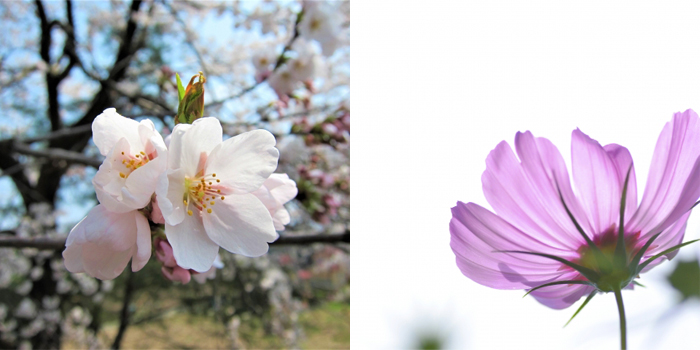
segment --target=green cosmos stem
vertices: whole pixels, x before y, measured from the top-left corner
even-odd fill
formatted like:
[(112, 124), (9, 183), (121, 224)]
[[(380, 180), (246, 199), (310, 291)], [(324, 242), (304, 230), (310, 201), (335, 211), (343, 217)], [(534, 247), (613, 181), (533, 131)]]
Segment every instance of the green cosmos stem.
[(614, 291), (618, 308), (620, 323), (620, 328), (621, 350), (627, 350), (626, 333), (626, 322), (624, 306), (620, 288), (616, 288)]

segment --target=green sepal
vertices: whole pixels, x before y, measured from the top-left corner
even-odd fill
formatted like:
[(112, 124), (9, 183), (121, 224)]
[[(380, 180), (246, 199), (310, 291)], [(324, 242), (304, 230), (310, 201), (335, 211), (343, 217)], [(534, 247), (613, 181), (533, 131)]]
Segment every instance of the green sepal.
[(179, 76), (180, 75), (176, 73), (176, 80), (178, 91), (178, 102), (181, 102), (184, 97), (185, 93), (185, 89)]
[(559, 281), (547, 283), (537, 286), (527, 291), (523, 298), (530, 294), (532, 292), (541, 288), (557, 285), (572, 284), (580, 284), (585, 285), (594, 286), (593, 284), (587, 281), (575, 280), (568, 280), (566, 281)]
[(645, 288), (646, 288), (646, 286), (640, 283), (635, 280), (632, 283), (635, 285)]
[(570, 267), (577, 271), (591, 282), (595, 284), (599, 280), (600, 276), (597, 272), (593, 270), (588, 268), (574, 263), (560, 257), (548, 254), (532, 252), (524, 251), (513, 251), (507, 250), (505, 251), (496, 251), (494, 252), (515, 253), (526, 254), (539, 256), (551, 259), (561, 263)]
[(583, 303), (577, 310), (569, 320), (564, 326), (565, 327), (572, 321), (587, 304), (597, 293), (598, 291), (594, 289), (587, 297), (584, 301)]
[(694, 240), (683, 243), (677, 245), (667, 249), (653, 256), (649, 259), (640, 265), (639, 265), (637, 270), (638, 274), (640, 272), (647, 266), (652, 262), (658, 258), (662, 257), (662, 256), (672, 252), (679, 249), (684, 246), (700, 241), (700, 239), (695, 239), (697, 240)]
[(624, 240), (624, 216), (626, 204), (626, 198), (628, 186), (629, 178), (632, 169), (632, 165), (628, 169), (625, 180), (621, 198), (620, 211), (620, 219), (619, 223), (618, 232), (617, 242), (613, 259), (615, 266), (626, 266), (627, 259), (627, 255), (626, 248)]
[[(192, 124), (195, 120), (200, 118), (203, 116), (204, 104), (204, 85), (206, 79), (201, 71), (199, 74), (192, 77), (185, 90), (179, 104), (177, 114), (175, 120), (176, 125), (181, 123)], [(177, 93), (180, 93), (179, 88)], [(198, 78), (197, 82), (194, 81)]]
[[(555, 180), (557, 189), (562, 205), (578, 231), (585, 240), (593, 253), (598, 266), (602, 270), (610, 270), (610, 263), (598, 246), (594, 243), (579, 224), (571, 212), (566, 204), (560, 189), (558, 185)], [(607, 267), (607, 269), (603, 269), (603, 267)]]
[(655, 235), (651, 237), (637, 253), (633, 258), (629, 265), (631, 269), (633, 269), (635, 273), (636, 272), (638, 271), (637, 268), (644, 254), (655, 240), (662, 232), (660, 232)]

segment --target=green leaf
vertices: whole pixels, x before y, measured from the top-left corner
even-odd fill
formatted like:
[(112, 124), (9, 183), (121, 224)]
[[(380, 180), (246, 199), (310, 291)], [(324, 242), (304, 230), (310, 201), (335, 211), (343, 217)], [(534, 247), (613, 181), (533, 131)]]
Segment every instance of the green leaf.
[(587, 304), (597, 293), (598, 292), (597, 290), (593, 290), (588, 296), (583, 303), (577, 310), (569, 320), (564, 326), (565, 327), (572, 321)]
[(690, 261), (683, 261), (679, 262), (672, 273), (667, 278), (670, 283), (676, 290), (680, 292), (682, 296), (682, 300), (686, 300), (692, 298), (700, 298), (700, 264), (697, 259)]
[(543, 257), (551, 259), (559, 262), (572, 268), (580, 273), (591, 282), (596, 283), (600, 279), (600, 275), (595, 271), (586, 267), (579, 265), (557, 256), (541, 253), (532, 252), (524, 251), (513, 251), (508, 250), (504, 251), (496, 251), (494, 252), (516, 253), (534, 255)]
[(559, 281), (547, 283), (537, 286), (527, 291), (523, 298), (530, 294), (532, 292), (541, 288), (542, 288), (555, 285), (572, 284), (580, 284), (585, 285), (594, 286), (591, 282), (578, 280), (568, 280), (566, 281)]
[(675, 246), (665, 250), (653, 256), (649, 259), (640, 265), (639, 266), (637, 271), (638, 273), (640, 272), (653, 261), (662, 256), (672, 252), (679, 249), (684, 246), (700, 241), (700, 239), (696, 239), (696, 240), (689, 241)]
[(176, 79), (178, 91), (178, 101), (181, 102), (185, 94), (185, 89), (179, 76), (180, 75), (176, 73)]

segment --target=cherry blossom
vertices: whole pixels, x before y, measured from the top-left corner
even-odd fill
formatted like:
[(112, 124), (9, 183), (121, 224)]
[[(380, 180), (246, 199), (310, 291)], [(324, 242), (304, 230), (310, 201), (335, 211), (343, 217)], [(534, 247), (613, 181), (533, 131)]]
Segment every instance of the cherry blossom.
[(151, 231), (147, 220), (139, 211), (131, 211), (123, 213), (116, 213), (109, 211), (105, 205), (97, 205), (69, 233), (63, 255), (66, 268), (71, 272), (76, 273), (84, 272), (94, 277), (105, 280), (113, 279), (119, 275), (127, 265), (128, 261), (132, 259), (132, 271), (138, 271), (145, 266), (151, 256)]
[(162, 137), (156, 130), (152, 121), (146, 120), (139, 122), (119, 115), (114, 108), (109, 108), (95, 118), (92, 126), (94, 143), (106, 158), (93, 179), (93, 184), (99, 201), (111, 212), (122, 213), (143, 208), (148, 204), (155, 189), (159, 175), (165, 170), (167, 158), (167, 150)]
[(316, 40), (321, 45), (324, 56), (329, 56), (333, 54), (337, 48), (341, 45), (342, 19), (334, 4), (327, 2), (321, 2), (307, 1), (304, 5), (304, 15), (299, 27), (300, 35), (305, 38)]
[(174, 257), (182, 268), (203, 272), (210, 269), (216, 257), (219, 246), (231, 252), (248, 256), (259, 256), (267, 252), (268, 244), (277, 238), (272, 218), (267, 208), (252, 192), (260, 188), (276, 168), (279, 155), (273, 135), (266, 130), (255, 130), (238, 135), (222, 142), (222, 127), (217, 119), (209, 117), (198, 119), (192, 124), (177, 124), (171, 136), (167, 171), (160, 177), (156, 191), (158, 203), (166, 224), (165, 233), (173, 249)]

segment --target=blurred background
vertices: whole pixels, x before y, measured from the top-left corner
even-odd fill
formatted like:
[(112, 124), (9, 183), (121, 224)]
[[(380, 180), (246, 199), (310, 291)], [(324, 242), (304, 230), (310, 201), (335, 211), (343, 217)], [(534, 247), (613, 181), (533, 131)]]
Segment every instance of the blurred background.
[[(348, 2), (249, 1), (245, 2), (145, 1), (36, 1), (0, 2), (0, 169), (0, 348), (349, 348), (350, 259), (349, 230), (350, 151), (349, 58), (350, 11)], [(161, 277), (160, 265), (153, 261), (136, 274), (127, 270), (113, 281), (100, 281), (84, 274), (70, 274), (64, 268), (61, 254), (68, 231), (97, 203), (91, 181), (102, 159), (91, 140), (91, 121), (106, 108), (115, 107), (120, 114), (138, 120), (151, 119), (164, 136), (172, 129), (177, 103), (176, 72), (185, 84), (201, 70), (206, 78), (205, 115), (221, 119), (225, 138), (260, 127), (275, 133), (281, 156), (277, 173), (287, 173), (297, 184), (299, 196), (287, 205), (292, 221), (265, 257), (249, 258), (219, 251), (224, 267), (202, 285), (193, 281), (184, 286)]]

